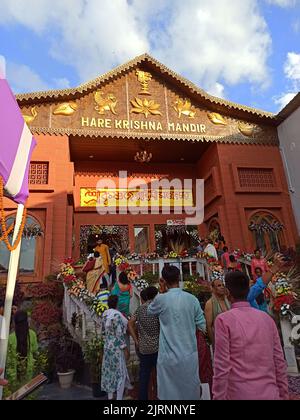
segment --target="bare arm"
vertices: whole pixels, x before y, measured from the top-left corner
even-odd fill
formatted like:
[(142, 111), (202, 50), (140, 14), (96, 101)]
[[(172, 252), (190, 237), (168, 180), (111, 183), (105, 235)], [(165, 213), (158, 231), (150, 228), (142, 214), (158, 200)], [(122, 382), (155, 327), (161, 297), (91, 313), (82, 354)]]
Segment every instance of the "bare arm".
[(270, 270), (263, 274), (262, 279), (265, 284), (268, 285), (272, 280), (273, 275), (280, 271), (283, 267), (285, 263), (283, 259), (283, 256), (279, 254), (276, 254), (274, 257), (274, 263)]
[(214, 344), (213, 324), (212, 307), (212, 303), (211, 299), (206, 303), (205, 308), (205, 315), (207, 326), (207, 332), (211, 343)]
[(136, 326), (136, 316), (132, 316), (128, 323), (128, 328), (129, 332), (133, 339), (137, 347), (138, 345), (138, 338)]

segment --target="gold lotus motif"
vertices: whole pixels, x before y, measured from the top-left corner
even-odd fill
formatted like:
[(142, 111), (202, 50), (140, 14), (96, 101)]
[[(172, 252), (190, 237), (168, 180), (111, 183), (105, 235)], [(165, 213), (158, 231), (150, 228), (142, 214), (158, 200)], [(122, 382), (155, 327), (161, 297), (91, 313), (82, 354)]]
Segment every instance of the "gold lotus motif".
[(78, 109), (78, 105), (74, 101), (70, 101), (72, 102), (60, 104), (53, 112), (53, 115), (57, 115), (70, 116), (74, 114), (77, 110)]
[(130, 113), (144, 114), (147, 119), (149, 115), (162, 115), (160, 111), (159, 112), (160, 105), (153, 100), (148, 101), (148, 99), (141, 100), (141, 99), (136, 97), (135, 99), (131, 101), (133, 108)]
[(251, 137), (253, 136), (255, 130), (255, 126), (239, 122), (238, 126), (239, 130), (244, 136)]
[(195, 118), (196, 111), (195, 107), (193, 107), (190, 100), (189, 99), (181, 100), (183, 99), (179, 99), (175, 101), (174, 108), (177, 113), (178, 113), (178, 117), (181, 118), (182, 115), (188, 116), (190, 118)]
[(103, 93), (99, 91), (98, 90), (95, 94), (95, 99), (96, 105), (95, 109), (100, 115), (104, 115), (105, 111), (109, 111), (113, 113), (115, 115), (117, 114), (115, 109), (118, 101), (113, 93), (109, 93), (105, 98)]
[(153, 80), (152, 79), (152, 75), (149, 73), (144, 71), (138, 70), (137, 70), (136, 74), (139, 82), (141, 85), (142, 89), (140, 93), (142, 95), (150, 95), (149, 88), (149, 81)]
[(36, 110), (36, 107), (32, 107), (34, 108), (31, 108), (31, 115), (27, 115), (22, 113), (24, 119), (27, 125), (28, 124), (29, 124), (33, 122), (36, 118), (38, 114)]

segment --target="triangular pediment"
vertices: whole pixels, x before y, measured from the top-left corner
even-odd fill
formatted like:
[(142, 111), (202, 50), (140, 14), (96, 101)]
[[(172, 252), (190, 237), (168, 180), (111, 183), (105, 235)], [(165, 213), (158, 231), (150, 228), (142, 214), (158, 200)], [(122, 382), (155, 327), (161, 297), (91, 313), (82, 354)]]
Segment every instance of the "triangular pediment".
[(16, 95), (25, 119), (35, 132), (51, 132), (91, 136), (101, 136), (130, 137), (134, 136), (151, 137), (198, 140), (217, 140), (248, 143), (276, 143), (277, 139), (273, 125), (274, 115), (226, 101), (212, 96), (166, 67), (150, 56), (145, 54), (89, 82), (72, 89)]

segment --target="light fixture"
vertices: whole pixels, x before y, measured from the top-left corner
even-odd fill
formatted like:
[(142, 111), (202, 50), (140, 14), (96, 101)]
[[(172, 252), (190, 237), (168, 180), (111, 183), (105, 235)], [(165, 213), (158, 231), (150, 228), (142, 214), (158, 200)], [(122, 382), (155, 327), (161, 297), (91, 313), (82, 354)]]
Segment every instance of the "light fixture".
[(94, 159), (94, 156), (92, 155), (89, 156), (90, 159)]
[(142, 150), (144, 151), (137, 152), (134, 158), (134, 159), (136, 162), (145, 163), (149, 163), (151, 160), (153, 156), (152, 153), (148, 153), (146, 150)]

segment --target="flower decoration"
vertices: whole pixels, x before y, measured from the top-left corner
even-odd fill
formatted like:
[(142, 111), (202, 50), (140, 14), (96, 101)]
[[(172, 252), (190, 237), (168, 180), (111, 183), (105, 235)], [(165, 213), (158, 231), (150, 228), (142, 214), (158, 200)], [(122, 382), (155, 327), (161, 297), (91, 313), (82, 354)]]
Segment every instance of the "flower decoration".
[[(293, 293), (292, 288), (289, 282), (288, 276), (284, 274), (280, 274), (276, 281), (275, 286), (275, 290), (274, 309), (275, 311), (280, 312), (283, 305), (289, 305), (293, 304), (295, 301), (295, 297)], [(286, 311), (286, 306), (284, 307)]]
[(149, 287), (149, 285), (146, 280), (141, 279), (139, 280), (135, 280), (133, 283), (133, 284), (139, 292), (140, 291), (141, 291)]
[(265, 220), (259, 223), (251, 222), (249, 226), (249, 230), (252, 231), (259, 232), (257, 233), (274, 232), (279, 232), (283, 230), (285, 226), (277, 221), (271, 222), (273, 223), (269, 223)]
[(104, 304), (103, 303), (102, 301), (96, 298), (95, 298), (92, 304), (91, 308), (94, 313), (99, 316), (102, 316), (105, 311), (108, 310), (108, 306)]
[(287, 316), (290, 312), (290, 305), (288, 304), (283, 304), (280, 309), (280, 312), (283, 317)]
[(175, 251), (171, 251), (168, 255), (168, 258), (173, 259), (175, 259), (179, 257), (179, 256)]

